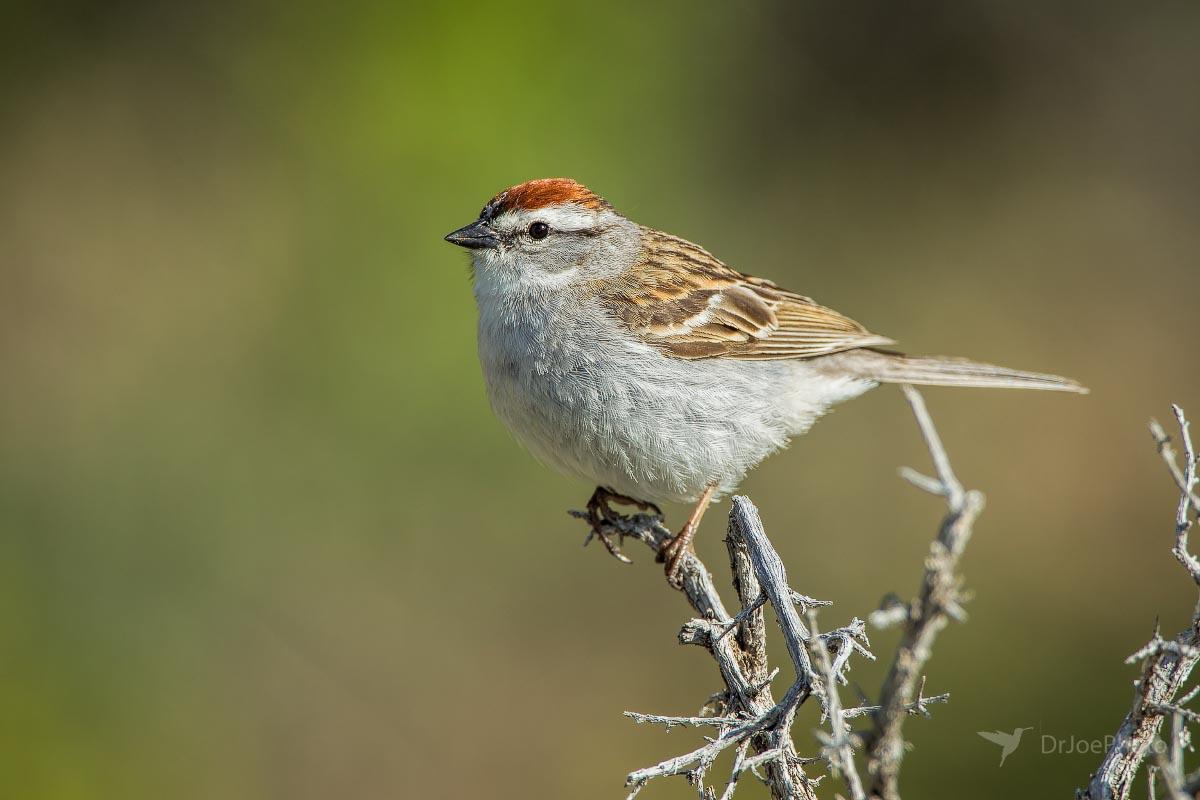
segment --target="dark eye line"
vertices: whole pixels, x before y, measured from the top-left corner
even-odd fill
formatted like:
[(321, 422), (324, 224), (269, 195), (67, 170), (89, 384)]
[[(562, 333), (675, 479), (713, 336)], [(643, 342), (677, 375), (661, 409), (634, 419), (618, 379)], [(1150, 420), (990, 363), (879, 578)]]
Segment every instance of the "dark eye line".
[[(556, 229), (546, 223), (553, 233), (559, 236), (577, 236), (589, 238), (598, 237), (608, 230), (610, 226), (599, 226), (581, 229)], [(506, 245), (510, 245), (523, 236), (529, 236), (529, 227), (522, 228), (507, 234), (501, 234), (500, 238)]]

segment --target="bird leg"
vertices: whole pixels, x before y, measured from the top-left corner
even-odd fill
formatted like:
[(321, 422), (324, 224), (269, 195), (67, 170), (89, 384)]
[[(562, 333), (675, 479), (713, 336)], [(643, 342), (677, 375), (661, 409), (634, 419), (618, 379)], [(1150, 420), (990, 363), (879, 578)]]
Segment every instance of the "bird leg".
[(681, 582), (679, 574), (684, 559), (688, 553), (694, 552), (692, 543), (701, 520), (710, 503), (717, 484), (711, 482), (704, 490), (685, 524), (678, 534), (666, 543), (659, 552), (656, 561), (666, 563), (665, 570), (668, 582), (675, 588), (681, 588)]
[(624, 505), (635, 506), (643, 511), (651, 511), (660, 518), (663, 514), (657, 505), (639, 500), (616, 492), (606, 487), (598, 486), (586, 506), (586, 517), (591, 529), (584, 543), (585, 547), (595, 537), (599, 539), (611, 555), (624, 563), (633, 563), (630, 559), (622, 553), (617, 543), (614, 543), (606, 526), (616, 530), (620, 541), (624, 543), (618, 522), (621, 515), (609, 505), (613, 502)]

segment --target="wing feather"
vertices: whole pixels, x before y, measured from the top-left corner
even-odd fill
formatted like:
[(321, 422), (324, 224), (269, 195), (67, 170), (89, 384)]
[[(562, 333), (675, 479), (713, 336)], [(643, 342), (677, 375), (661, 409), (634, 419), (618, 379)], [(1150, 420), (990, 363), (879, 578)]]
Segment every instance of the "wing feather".
[(741, 274), (691, 242), (644, 227), (643, 232), (644, 257), (600, 297), (610, 312), (636, 335), (674, 357), (683, 359), (728, 358), (756, 360), (811, 358), (857, 348), (894, 344), (891, 339), (871, 333), (859, 323), (802, 295), (784, 290), (770, 281)]

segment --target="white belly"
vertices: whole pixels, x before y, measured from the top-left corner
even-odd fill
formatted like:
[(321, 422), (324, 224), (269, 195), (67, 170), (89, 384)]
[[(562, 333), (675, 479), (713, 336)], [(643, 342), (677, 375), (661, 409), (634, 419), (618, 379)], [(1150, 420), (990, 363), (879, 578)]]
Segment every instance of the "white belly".
[(569, 324), (554, 323), (556, 310), (540, 308), (527, 315), (481, 306), (479, 349), (492, 407), (516, 437), (541, 461), (565, 473), (648, 501), (693, 502), (710, 482), (717, 484), (719, 495), (732, 491), (750, 468), (808, 428), (832, 404), (857, 395), (874, 385), (869, 381), (832, 378), (818, 374), (802, 361), (677, 360), (625, 336), (601, 310), (572, 309)]

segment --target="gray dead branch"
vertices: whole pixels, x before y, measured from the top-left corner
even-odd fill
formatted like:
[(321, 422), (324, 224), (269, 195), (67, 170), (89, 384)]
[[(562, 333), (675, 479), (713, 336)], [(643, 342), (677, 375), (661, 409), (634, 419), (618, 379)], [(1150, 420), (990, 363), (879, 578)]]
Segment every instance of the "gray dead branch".
[[(949, 694), (924, 695), (924, 672), (935, 638), (950, 620), (965, 620), (957, 566), (983, 504), (982, 494), (962, 488), (918, 391), (903, 387), (931, 456), (936, 478), (905, 469), (901, 474), (919, 488), (945, 499), (948, 509), (927, 557), (916, 597), (907, 603), (894, 599), (868, 617), (874, 626), (901, 626), (901, 638), (876, 703), (845, 707), (839, 693), (856, 658), (873, 660), (865, 624), (860, 618), (822, 634), (817, 628), (817, 610), (831, 605), (798, 592), (789, 582), (786, 568), (767, 536), (756, 507), (746, 497), (733, 497), (726, 541), (738, 611), (728, 611), (706, 566), (694, 554), (687, 556), (681, 572), (683, 594), (697, 616), (682, 626), (679, 642), (704, 647), (714, 661), (724, 686), (696, 716), (625, 712), (636, 723), (706, 730), (702, 743), (684, 753), (630, 773), (625, 780), (630, 800), (654, 780), (682, 775), (706, 800), (730, 800), (747, 772), (764, 782), (775, 799), (815, 800), (825, 773), (835, 778), (851, 798), (899, 798), (898, 777), (906, 748), (902, 735), (903, 722), (913, 715), (930, 716), (930, 705), (949, 701)], [(672, 536), (656, 515), (641, 513), (609, 519), (607, 535), (639, 540), (657, 554)], [(768, 605), (781, 632), (790, 665), (788, 686), (777, 700), (770, 684), (780, 670), (771, 668), (767, 653), (765, 612)], [(793, 730), (798, 710), (814, 698), (820, 709), (820, 727), (804, 752), (797, 748)], [(715, 760), (730, 753), (730, 768), (713, 780)], [(866, 724), (862, 731), (851, 728), (856, 719)]]
[[(1156, 797), (1161, 787), (1164, 797), (1174, 800), (1200, 797), (1200, 770), (1185, 773), (1183, 752), (1192, 748), (1188, 725), (1200, 721), (1200, 714), (1187, 707), (1200, 693), (1200, 685), (1186, 691), (1185, 686), (1200, 656), (1200, 597), (1187, 627), (1170, 639), (1164, 638), (1156, 624), (1151, 640), (1125, 660), (1130, 664), (1141, 662), (1141, 673), (1133, 683), (1134, 699), (1100, 765), (1085, 788), (1076, 793), (1077, 800), (1127, 800), (1143, 763), (1151, 759), (1147, 774), (1149, 797)], [(1197, 459), (1190, 433), (1190, 424), (1180, 406), (1171, 406), (1183, 451), (1182, 467), (1166, 430), (1156, 421), (1150, 421), (1150, 431), (1156, 446), (1179, 492), (1174, 521), (1174, 545), (1171, 551), (1194, 584), (1200, 586), (1200, 560), (1190, 551), (1188, 537), (1200, 511), (1200, 501), (1197, 497)]]

